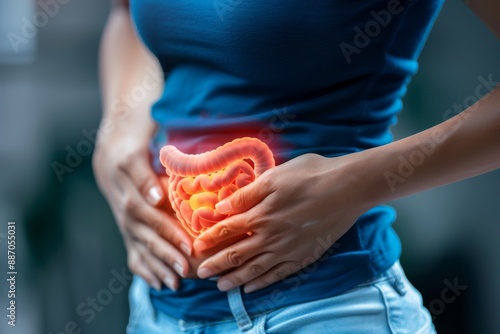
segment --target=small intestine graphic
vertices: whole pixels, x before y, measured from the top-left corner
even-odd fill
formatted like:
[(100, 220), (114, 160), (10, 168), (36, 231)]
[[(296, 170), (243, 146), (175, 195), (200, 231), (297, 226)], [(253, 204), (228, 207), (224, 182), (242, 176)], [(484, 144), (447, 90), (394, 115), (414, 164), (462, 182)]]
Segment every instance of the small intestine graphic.
[(228, 217), (216, 211), (214, 206), (221, 200), (229, 196), (237, 190), (249, 184), (267, 170), (275, 166), (275, 162), (272, 152), (266, 144), (256, 138), (244, 137), (232, 141), (221, 146), (214, 150), (200, 154), (184, 154), (175, 147), (171, 145), (164, 146), (160, 152), (160, 161), (165, 168), (168, 176), (168, 197), (177, 217), (191, 235), (197, 236), (206, 229)]

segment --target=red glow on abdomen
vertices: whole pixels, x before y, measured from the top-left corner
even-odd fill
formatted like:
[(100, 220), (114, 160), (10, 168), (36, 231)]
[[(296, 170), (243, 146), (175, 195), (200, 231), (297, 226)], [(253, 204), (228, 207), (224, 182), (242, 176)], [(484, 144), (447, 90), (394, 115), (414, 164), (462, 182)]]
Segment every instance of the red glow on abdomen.
[(160, 161), (165, 168), (168, 176), (168, 196), (177, 217), (189, 233), (195, 236), (227, 217), (217, 212), (214, 206), (221, 200), (229, 196), (237, 190), (251, 183), (265, 171), (275, 166), (275, 161), (272, 153), (268, 146), (257, 138), (244, 137), (237, 139), (218, 147), (214, 150), (200, 154), (185, 154), (172, 145), (167, 145), (160, 150)]

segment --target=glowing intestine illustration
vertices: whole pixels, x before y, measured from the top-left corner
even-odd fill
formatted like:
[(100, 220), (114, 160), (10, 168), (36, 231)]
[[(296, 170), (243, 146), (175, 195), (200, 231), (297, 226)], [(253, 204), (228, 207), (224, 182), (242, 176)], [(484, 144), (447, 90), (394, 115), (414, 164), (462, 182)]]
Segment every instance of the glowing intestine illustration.
[(200, 154), (185, 154), (179, 151), (176, 147), (169, 145), (163, 147), (160, 152), (160, 161), (165, 168), (168, 176), (168, 197), (177, 217), (189, 233), (195, 237), (206, 229), (228, 217), (215, 211), (216, 204), (239, 189), (249, 184), (267, 170), (275, 166), (275, 162), (272, 152), (266, 144), (256, 138), (244, 137), (232, 141), (221, 146), (214, 150)]

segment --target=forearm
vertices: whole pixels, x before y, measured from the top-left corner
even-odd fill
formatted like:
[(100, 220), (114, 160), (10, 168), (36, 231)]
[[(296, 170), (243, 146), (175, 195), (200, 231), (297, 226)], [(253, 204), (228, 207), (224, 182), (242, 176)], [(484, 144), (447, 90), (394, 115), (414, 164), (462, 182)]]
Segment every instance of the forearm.
[(366, 196), (365, 201), (371, 206), (380, 204), (422, 191), (468, 178), (493, 170), (500, 167), (500, 89), (496, 88), (477, 103), (449, 120), (424, 131), (387, 145), (362, 152), (353, 155), (354, 167), (351, 174), (355, 185), (363, 189)]
[(129, 131), (138, 131), (151, 133), (154, 127), (149, 111), (152, 103), (158, 98), (163, 86), (163, 78), (157, 61), (149, 52), (142, 43), (134, 30), (128, 10), (126, 5), (116, 4), (110, 15), (102, 38), (100, 50), (100, 75), (103, 109), (103, 119), (109, 121), (114, 129), (118, 122), (121, 128), (125, 128)]

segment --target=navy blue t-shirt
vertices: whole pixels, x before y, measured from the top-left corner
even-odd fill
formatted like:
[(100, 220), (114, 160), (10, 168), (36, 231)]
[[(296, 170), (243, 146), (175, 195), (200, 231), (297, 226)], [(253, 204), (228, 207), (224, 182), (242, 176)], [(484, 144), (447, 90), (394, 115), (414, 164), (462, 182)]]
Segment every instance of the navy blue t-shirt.
[[(417, 59), (442, 4), (442, 0), (371, 0), (359, 2), (348, 0), (241, 0), (237, 1), (165, 0), (131, 0), (131, 11), (137, 30), (144, 42), (159, 60), (166, 78), (163, 96), (152, 106), (152, 116), (160, 127), (151, 145), (157, 172), (163, 171), (157, 160), (159, 148), (168, 143), (187, 153), (201, 153), (243, 136), (256, 137), (269, 144), (279, 164), (306, 153), (315, 153), (329, 157), (344, 155), (391, 142), (390, 126), (395, 124), (409, 80), (418, 68)], [(354, 225), (320, 260), (297, 274), (262, 290), (242, 296), (249, 314), (259, 314), (279, 307), (336, 295), (388, 269), (400, 257), (401, 247), (399, 239), (391, 226), (397, 216), (390, 206), (377, 206), (361, 216)], [(214, 280), (184, 279), (179, 291), (173, 292), (165, 288), (161, 292), (151, 291), (150, 295), (155, 308), (177, 318), (188, 320), (217, 320), (231, 317), (226, 294), (218, 291)], [(318, 239), (318, 246), (331, 241)]]

